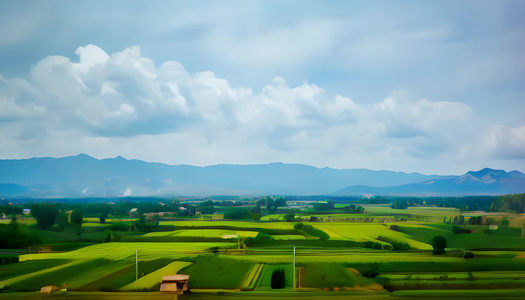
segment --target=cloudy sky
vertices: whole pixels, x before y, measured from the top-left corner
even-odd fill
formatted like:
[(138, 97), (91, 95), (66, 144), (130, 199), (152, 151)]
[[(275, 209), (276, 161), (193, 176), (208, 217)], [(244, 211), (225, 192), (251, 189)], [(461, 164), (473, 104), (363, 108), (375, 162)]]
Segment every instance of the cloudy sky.
[(430, 174), (460, 174), (485, 167), (525, 171), (525, 1), (459, 1), (153, 1), (0, 1), (0, 158), (60, 157), (84, 153), (99, 158), (118, 156), (172, 164), (210, 165), (224, 163), (247, 164), (277, 162), (310, 164), (317, 167), (385, 169)]

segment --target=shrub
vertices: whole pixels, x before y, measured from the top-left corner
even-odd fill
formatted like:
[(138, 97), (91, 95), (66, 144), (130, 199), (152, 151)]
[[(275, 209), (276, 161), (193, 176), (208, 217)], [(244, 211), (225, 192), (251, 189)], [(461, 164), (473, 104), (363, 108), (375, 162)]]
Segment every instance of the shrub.
[(442, 236), (436, 236), (432, 238), (431, 244), (434, 250), (433, 253), (436, 254), (441, 254), (445, 252), (445, 249), (447, 245), (447, 243), (446, 239)]
[(386, 242), (392, 245), (392, 249), (395, 250), (411, 250), (412, 248), (408, 243), (397, 241), (393, 239), (386, 237), (380, 236), (376, 239), (378, 240)]
[(458, 226), (454, 226), (453, 229), (453, 233), (456, 234), (468, 233), (472, 233), (472, 230), (470, 229), (462, 228)]
[(114, 231), (128, 231), (131, 227), (131, 225), (127, 222), (115, 222), (110, 226), (109, 230)]
[(383, 247), (383, 245), (379, 243), (371, 241), (367, 241), (362, 244), (362, 247), (366, 248), (377, 249), (381, 250)]
[(464, 252), (463, 254), (463, 258), (467, 259), (472, 258), (474, 258), (474, 254), (471, 252)]
[(382, 246), (382, 250), (394, 250), (393, 246), (390, 244), (383, 244)]
[(279, 270), (275, 270), (272, 274), (271, 281), (271, 288), (274, 289), (281, 289), (285, 287), (285, 274), (283, 269), (277, 269)]
[(248, 247), (252, 246), (253, 244), (254, 246), (254, 237), (246, 237), (244, 240), (244, 244)]
[(249, 219), (250, 217), (250, 209), (245, 207), (232, 207), (227, 210), (224, 215), (224, 219)]
[(363, 277), (370, 278), (374, 278), (380, 275), (380, 273), (375, 269), (366, 269), (362, 274)]
[(295, 213), (291, 212), (293, 213), (289, 213), (284, 216), (284, 221), (289, 222), (293, 222), (293, 221), (295, 217)]
[(401, 232), (400, 227), (397, 225), (390, 225), (390, 229), (394, 231)]
[(310, 225), (303, 225), (303, 229), (302, 230), (308, 234), (309, 234), (313, 236), (319, 237), (320, 240), (324, 240), (329, 239), (329, 235), (323, 231)]
[(270, 235), (265, 233), (259, 232), (255, 238), (256, 241), (270, 241), (275, 239)]

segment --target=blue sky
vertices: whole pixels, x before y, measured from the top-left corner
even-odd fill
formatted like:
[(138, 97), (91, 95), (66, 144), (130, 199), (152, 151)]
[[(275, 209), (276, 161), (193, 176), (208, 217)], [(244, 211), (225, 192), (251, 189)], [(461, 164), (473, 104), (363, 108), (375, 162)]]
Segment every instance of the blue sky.
[(222, 163), (252, 164), (280, 161), (338, 168), (364, 168), (442, 174), (457, 174), (486, 167), (525, 171), (525, 89), (524, 85), (525, 3), (519, 1), (153, 1), (2, 1), (0, 9), (0, 159), (85, 154), (100, 158), (119, 156), (176, 164), (208, 165)]

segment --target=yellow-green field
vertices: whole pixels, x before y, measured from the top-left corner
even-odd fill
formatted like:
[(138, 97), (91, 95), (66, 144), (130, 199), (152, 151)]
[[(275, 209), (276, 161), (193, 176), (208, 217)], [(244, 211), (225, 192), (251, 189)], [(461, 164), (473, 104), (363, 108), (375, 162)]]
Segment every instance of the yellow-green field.
[(139, 291), (152, 288), (157, 284), (161, 283), (162, 277), (168, 275), (177, 274), (181, 269), (191, 265), (191, 262), (187, 262), (175, 261), (166, 266), (155, 271), (145, 276), (140, 278), (136, 281), (121, 288), (122, 291)]
[[(403, 222), (304, 222), (328, 234), (328, 240), (312, 231), (294, 229), (295, 222), (273, 221), (249, 221), (199, 220), (161, 221), (159, 227), (152, 232), (113, 232), (114, 242), (95, 244), (91, 241), (108, 234), (95, 218), (84, 218), (85, 231), (80, 235), (69, 229), (62, 232), (47, 230), (37, 230), (45, 244), (58, 245), (65, 244), (78, 245), (77, 250), (45, 253), (24, 253), (19, 256), (20, 262), (0, 267), (0, 292), (36, 291), (44, 284), (68, 284), (74, 298), (88, 297), (80, 291), (112, 291), (117, 299), (121, 295), (143, 295), (147, 298), (153, 295), (139, 292), (157, 290), (163, 276), (179, 273), (190, 275), (190, 285), (196, 292), (196, 299), (208, 299), (202, 295), (221, 298), (210, 291), (225, 291), (227, 297), (266, 298), (261, 292), (275, 293), (270, 286), (274, 270), (286, 270), (285, 284), (289, 299), (296, 297), (292, 289), (291, 272), (302, 275), (303, 294), (324, 296), (341, 294), (322, 294), (322, 288), (333, 289), (343, 287), (356, 290), (373, 287), (379, 290), (365, 294), (355, 291), (358, 300), (365, 295), (371, 299), (393, 296), (397, 299), (428, 295), (424, 290), (415, 295), (404, 289), (422, 289), (445, 290), (447, 297), (461, 294), (446, 289), (475, 289), (487, 286), (513, 296), (518, 294), (508, 290), (525, 288), (525, 240), (519, 236), (519, 230), (485, 232), (487, 226), (462, 226), (471, 229), (473, 233), (453, 234), (454, 225), (442, 224), (442, 219), (459, 215), (458, 209), (430, 207), (411, 207), (406, 210), (394, 210), (386, 205), (364, 205), (366, 214), (334, 214), (330, 216), (394, 216), (407, 215), (428, 217), (424, 219), (410, 218)], [(364, 247), (366, 241), (387, 245), (393, 241), (408, 244), (412, 250), (378, 250)], [(446, 254), (432, 254), (431, 239), (439, 234), (447, 240)], [(486, 215), (494, 217), (509, 216), (509, 220), (524, 219), (520, 215), (503, 213)], [(362, 274), (370, 270), (378, 271), (379, 277), (366, 279)], [(135, 280), (135, 256), (138, 252), (138, 280)], [(466, 252), (472, 252), (475, 258), (463, 259)], [(18, 293), (1, 293), (0, 298), (6, 295), (15, 297)], [(294, 245), (296, 269), (292, 267)], [(119, 220), (107, 220), (106, 227)], [(281, 215), (266, 216), (271, 219), (281, 218)], [(273, 240), (262, 234), (257, 237), (260, 232), (273, 236)], [(27, 224), (32, 224), (33, 219), (24, 219)], [(31, 299), (33, 294), (21, 294)], [(379, 241), (378, 237), (385, 237), (386, 241)], [(254, 239), (241, 239), (238, 244), (237, 237)]]
[[(409, 235), (389, 229), (389, 225), (385, 224), (363, 223), (347, 223), (328, 222), (324, 223), (316, 223), (313, 225), (329, 234), (331, 239), (366, 241), (376, 240), (380, 236), (388, 237), (401, 242), (405, 242), (415, 249), (432, 249), (431, 245), (412, 239)], [(410, 224), (403, 223), (403, 225), (415, 227), (427, 227), (426, 225)], [(438, 236), (441, 232), (437, 229), (431, 228), (431, 230), (435, 230)]]

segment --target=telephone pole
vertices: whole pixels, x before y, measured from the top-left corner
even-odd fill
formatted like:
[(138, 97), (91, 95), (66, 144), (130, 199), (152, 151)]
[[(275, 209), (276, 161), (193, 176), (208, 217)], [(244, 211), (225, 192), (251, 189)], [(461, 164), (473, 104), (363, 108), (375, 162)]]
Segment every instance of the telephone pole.
[(293, 288), (294, 290), (296, 286), (295, 283), (295, 254), (296, 252), (295, 247), (294, 245), (293, 258), (293, 266), (292, 270), (293, 274), (293, 278), (292, 282)]

